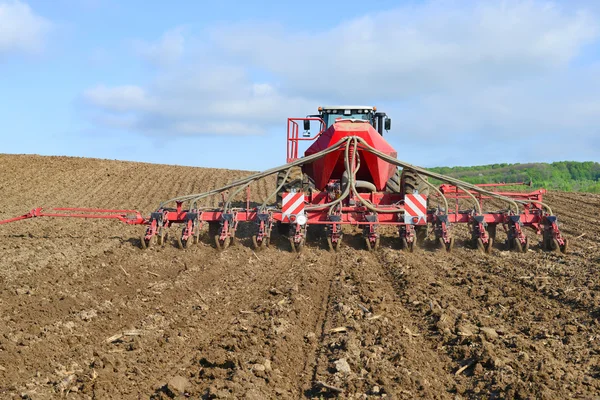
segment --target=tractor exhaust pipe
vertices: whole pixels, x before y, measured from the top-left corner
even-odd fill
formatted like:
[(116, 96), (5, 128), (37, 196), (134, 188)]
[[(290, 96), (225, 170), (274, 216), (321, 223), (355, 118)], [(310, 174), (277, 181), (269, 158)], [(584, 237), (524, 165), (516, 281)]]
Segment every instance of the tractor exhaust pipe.
[(374, 115), (376, 127), (377, 130), (380, 135), (383, 136), (384, 128), (384, 121), (387, 115), (385, 112), (376, 112)]

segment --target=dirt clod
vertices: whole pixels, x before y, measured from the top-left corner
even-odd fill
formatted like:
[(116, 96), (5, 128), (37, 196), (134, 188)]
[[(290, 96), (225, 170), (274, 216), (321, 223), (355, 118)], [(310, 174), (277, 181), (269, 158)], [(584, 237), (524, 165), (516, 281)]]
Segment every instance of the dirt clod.
[(495, 329), (487, 327), (483, 327), (479, 329), (485, 336), (487, 340), (493, 340), (497, 339), (499, 335), (498, 334)]
[(569, 335), (573, 335), (577, 333), (578, 329), (578, 327), (574, 325), (568, 324), (569, 325), (565, 325), (564, 329), (566, 334)]
[(345, 358), (341, 358), (343, 359), (336, 360), (334, 363), (335, 366), (337, 371), (339, 372), (348, 374), (352, 372), (350, 366)]
[(188, 388), (190, 385), (189, 380), (184, 377), (180, 375), (179, 375), (172, 377), (169, 381), (167, 385), (168, 389), (176, 395), (185, 393)]

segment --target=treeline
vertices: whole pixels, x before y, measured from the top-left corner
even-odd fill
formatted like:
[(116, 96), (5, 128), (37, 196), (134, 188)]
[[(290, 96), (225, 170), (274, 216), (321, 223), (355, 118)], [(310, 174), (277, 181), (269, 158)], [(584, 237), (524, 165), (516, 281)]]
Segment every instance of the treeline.
[(473, 184), (486, 183), (506, 183), (531, 182), (534, 188), (544, 187), (551, 190), (572, 191), (600, 193), (600, 162), (580, 162), (564, 161), (562, 162), (547, 163), (509, 164), (505, 163), (480, 166), (462, 167), (437, 167), (429, 169), (435, 172), (457, 178)]

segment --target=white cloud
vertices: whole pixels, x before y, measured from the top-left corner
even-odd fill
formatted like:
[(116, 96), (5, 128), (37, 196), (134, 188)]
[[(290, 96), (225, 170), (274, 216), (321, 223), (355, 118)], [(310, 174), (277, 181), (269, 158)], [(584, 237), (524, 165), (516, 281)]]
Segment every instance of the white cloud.
[(174, 130), (182, 134), (195, 135), (220, 135), (224, 134), (229, 135), (259, 135), (263, 133), (262, 127), (254, 125), (250, 125), (240, 122), (236, 122), (222, 123), (205, 120), (207, 121), (187, 122), (175, 123), (173, 126)]
[(155, 102), (149, 98), (147, 94), (143, 88), (133, 85), (129, 85), (113, 87), (108, 87), (100, 85), (93, 88), (86, 90), (83, 95), (85, 99), (91, 103), (108, 111), (116, 112), (139, 111), (150, 111), (154, 108)]
[(586, 43), (597, 38), (599, 26), (594, 16), (584, 12), (571, 12), (557, 8), (550, 3), (528, 1), (482, 2), (474, 6), (467, 6), (463, 3), (434, 1), (425, 4), (376, 13), (342, 23), (329, 30), (310, 34), (287, 32), (280, 28), (255, 26), (227, 27), (217, 29), (213, 35), (218, 45), (262, 68), (267, 69), (285, 78), (286, 89), (299, 93), (326, 96), (337, 96), (359, 101), (368, 98), (396, 100), (406, 96), (481, 85), (529, 77), (567, 65)]
[(195, 135), (214, 134), (218, 135), (229, 134), (236, 135), (263, 134), (269, 124), (281, 124), (290, 110), (302, 111), (314, 108), (314, 104), (302, 99), (283, 96), (273, 87), (267, 84), (252, 84), (240, 70), (229, 70), (225, 68), (211, 74), (200, 71), (189, 73), (176, 74), (158, 82), (147, 91), (143, 88), (134, 85), (107, 87), (102, 85), (89, 89), (83, 93), (83, 98), (86, 103), (92, 106), (101, 117), (97, 120), (114, 127), (137, 130), (150, 134)]
[[(129, 91), (118, 87), (88, 92), (84, 99), (96, 110), (115, 120), (127, 120), (127, 128), (149, 133), (160, 131), (183, 135), (206, 134), (260, 134), (273, 125), (284, 126), (286, 117), (307, 115), (324, 103), (359, 103), (376, 104), (394, 118), (394, 133), (413, 145), (425, 149), (438, 142), (439, 153), (455, 153), (464, 158), (466, 146), (483, 144), (488, 154), (498, 157), (497, 148), (505, 148), (507, 143), (530, 141), (536, 144), (552, 135), (555, 141), (591, 143), (598, 134), (600, 123), (597, 97), (600, 87), (598, 69), (582, 56), (590, 44), (598, 44), (600, 32), (597, 14), (584, 7), (561, 7), (546, 1), (459, 2), (433, 0), (344, 21), (325, 31), (293, 32), (283, 26), (239, 24), (215, 27), (188, 43), (203, 43), (193, 48), (199, 57), (190, 57), (192, 49), (172, 38), (182, 34), (180, 30), (169, 31), (156, 43), (146, 43), (144, 57), (153, 63), (157, 59), (171, 60), (157, 71), (152, 83)], [(543, 155), (544, 147), (536, 145), (528, 147)]]
[(138, 54), (150, 62), (157, 65), (164, 66), (171, 65), (179, 61), (183, 54), (185, 49), (185, 39), (183, 33), (183, 28), (176, 28), (164, 33), (160, 40), (156, 42), (134, 41), (134, 47)]
[(29, 5), (23, 2), (16, 0), (10, 1), (0, 1), (0, 54), (12, 52), (16, 51), (29, 53), (39, 51), (43, 44), (45, 35), (50, 31), (52, 24), (46, 19), (35, 14)]

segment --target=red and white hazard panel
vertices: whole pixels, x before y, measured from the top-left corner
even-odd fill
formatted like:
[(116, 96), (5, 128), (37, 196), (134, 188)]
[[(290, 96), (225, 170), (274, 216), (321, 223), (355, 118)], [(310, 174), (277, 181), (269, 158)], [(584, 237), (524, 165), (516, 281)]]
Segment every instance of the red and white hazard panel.
[(293, 219), (289, 218), (293, 216), (295, 217), (299, 215), (304, 215), (304, 192), (298, 192), (296, 193), (282, 193), (282, 221), (286, 221), (286, 217), (291, 223)]
[(408, 224), (422, 224), (426, 223), (427, 219), (427, 199), (426, 195), (422, 194), (405, 194), (404, 209), (405, 210), (404, 217), (404, 222)]

